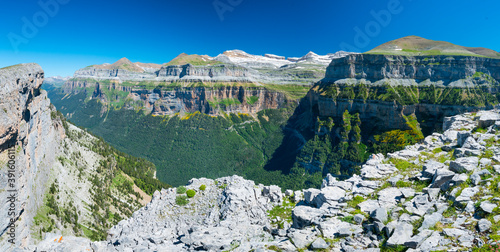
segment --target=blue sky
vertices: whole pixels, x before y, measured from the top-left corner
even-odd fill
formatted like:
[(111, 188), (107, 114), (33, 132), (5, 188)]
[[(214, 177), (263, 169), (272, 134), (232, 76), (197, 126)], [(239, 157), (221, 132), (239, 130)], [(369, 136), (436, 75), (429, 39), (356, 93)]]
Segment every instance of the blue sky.
[(165, 63), (180, 53), (216, 55), (230, 49), (239, 49), (255, 54), (271, 53), (286, 56), (301, 56), (311, 51), (321, 54), (332, 53), (342, 49), (365, 51), (385, 42), (409, 35), (416, 35), (435, 40), (442, 40), (465, 46), (486, 47), (500, 52), (500, 17), (498, 13), (500, 2), (493, 0), (472, 1), (462, 0), (448, 1), (414, 0), (321, 0), (298, 1), (288, 0), (143, 0), (139, 1), (123, 0), (19, 0), (3, 2), (0, 12), (0, 67), (25, 62), (37, 62), (45, 69), (46, 76), (63, 75), (72, 75), (75, 70), (92, 64), (111, 63), (123, 57), (142, 62)]

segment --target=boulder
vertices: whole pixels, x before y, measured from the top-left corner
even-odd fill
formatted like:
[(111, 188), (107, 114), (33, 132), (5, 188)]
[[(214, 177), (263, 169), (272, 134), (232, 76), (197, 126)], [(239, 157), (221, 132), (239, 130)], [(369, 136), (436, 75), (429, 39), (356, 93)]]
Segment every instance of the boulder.
[(358, 206), (362, 212), (369, 213), (371, 213), (376, 209), (380, 207), (380, 205), (377, 200), (368, 200), (361, 202)]
[(281, 188), (275, 185), (271, 185), (269, 186), (264, 186), (263, 191), (262, 189), (262, 194), (264, 197), (268, 197), (271, 201), (272, 202), (278, 202), (276, 203), (282, 202), (282, 195)]
[(370, 217), (375, 221), (378, 221), (382, 223), (383, 223), (387, 222), (388, 218), (388, 216), (386, 208), (381, 207), (376, 209), (371, 213)]
[(313, 201), (316, 196), (321, 192), (320, 190), (313, 188), (309, 188), (311, 189), (304, 190), (303, 194), (304, 196), (304, 200), (306, 204), (313, 205)]
[(463, 173), (473, 171), (477, 169), (479, 160), (477, 157), (463, 157), (455, 160), (450, 163), (449, 169), (454, 172), (459, 173)]
[(485, 219), (480, 219), (482, 220), (479, 220), (477, 224), (477, 229), (478, 227), (479, 232), (484, 232), (489, 231), (492, 225), (492, 224), (489, 220)]
[(455, 200), (457, 202), (466, 202), (471, 200), (471, 196), (472, 197), (479, 192), (479, 189), (476, 187), (469, 188), (471, 187), (467, 188), (465, 188), (462, 192)]
[(500, 116), (498, 113), (491, 111), (482, 111), (480, 117), (479, 116), (478, 127), (481, 128), (486, 128), (495, 124), (496, 121), (500, 120)]
[(440, 168), (442, 169), (437, 169), (433, 175), (432, 180), (430, 187), (433, 188), (442, 188), (445, 184), (444, 188), (447, 188), (449, 182), (452, 180), (456, 173), (446, 168)]
[(354, 222), (358, 223), (356, 224), (361, 224), (365, 219), (364, 215), (360, 214), (355, 214), (353, 218), (354, 218)]
[(411, 224), (403, 222), (399, 222), (396, 226), (392, 234), (388, 240), (387, 241), (387, 245), (389, 246), (393, 246), (402, 245), (409, 241), (410, 241), (411, 238), (413, 234), (413, 227)]
[(426, 239), (433, 233), (431, 230), (422, 230), (416, 235), (415, 235), (408, 240), (408, 241), (404, 243), (405, 246), (410, 248), (415, 249), (421, 245), (424, 241)]
[(345, 196), (345, 191), (338, 187), (334, 186), (332, 187), (326, 187), (322, 188), (319, 194), (315, 197), (312, 204), (318, 207), (321, 207), (323, 204), (328, 203), (331, 205), (337, 202)]
[(292, 211), (292, 215), (293, 227), (299, 229), (310, 225), (315, 222), (317, 222), (320, 220), (324, 213), (322, 210), (315, 208), (307, 206), (296, 206)]
[(329, 244), (322, 238), (318, 238), (311, 244), (311, 248), (317, 250), (315, 249), (320, 250), (329, 248)]
[(471, 136), (471, 133), (466, 131), (461, 131), (457, 133), (457, 142), (458, 146), (462, 147), (465, 142), (467, 138)]
[(430, 214), (426, 214), (424, 217), (424, 219), (421, 226), (419, 227), (419, 231), (420, 231), (434, 227), (437, 222), (441, 221), (441, 220), (443, 216), (439, 212), (435, 212), (435, 213), (428, 215)]

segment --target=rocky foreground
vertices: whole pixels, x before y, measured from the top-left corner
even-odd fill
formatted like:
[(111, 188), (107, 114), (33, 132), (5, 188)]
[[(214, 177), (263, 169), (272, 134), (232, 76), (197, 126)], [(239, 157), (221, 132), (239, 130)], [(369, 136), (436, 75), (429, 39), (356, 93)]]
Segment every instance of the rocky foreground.
[(445, 118), (442, 134), (436, 133), (425, 138), (424, 142), (387, 155), (373, 155), (362, 168), (361, 175), (340, 182), (330, 175), (325, 178), (321, 189), (310, 189), (292, 192), (288, 190), (283, 193), (279, 187), (258, 185), (251, 181), (235, 176), (216, 179), (194, 179), (185, 187), (197, 193), (183, 206), (179, 206), (183, 194), (180, 188), (157, 191), (149, 204), (135, 213), (132, 218), (122, 221), (110, 230), (106, 241), (94, 242), (81, 238), (65, 237), (55, 234), (47, 234), (45, 240), (37, 245), (36, 251), (152, 251), (298, 251), (314, 250), (337, 251), (380, 251), (390, 247), (395, 251), (462, 251), (487, 245), (495, 246), (498, 236), (500, 186), (500, 114), (496, 111), (486, 111)]

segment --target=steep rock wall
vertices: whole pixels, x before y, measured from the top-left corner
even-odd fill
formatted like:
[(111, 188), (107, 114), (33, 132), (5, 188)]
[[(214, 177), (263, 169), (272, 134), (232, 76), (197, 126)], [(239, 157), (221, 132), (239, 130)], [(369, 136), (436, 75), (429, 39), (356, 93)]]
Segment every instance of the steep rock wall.
[(500, 80), (500, 60), (496, 59), (467, 56), (417, 56), (413, 57), (407, 56), (366, 54), (352, 54), (342, 58), (334, 59), (327, 68), (324, 81), (329, 82), (333, 82), (340, 79), (350, 78), (354, 78), (358, 79), (362, 78), (374, 81), (385, 79), (413, 79), (417, 81), (421, 81), (429, 79), (432, 81), (443, 81), (445, 84), (472, 76), (477, 72), (481, 72), (489, 75), (498, 81)]
[[(37, 209), (42, 204), (50, 169), (55, 157), (60, 141), (64, 136), (63, 126), (51, 119), (51, 113), (56, 111), (51, 106), (46, 92), (40, 89), (45, 74), (39, 65), (33, 63), (13, 66), (8, 68), (0, 69), (0, 95), (1, 99), (0, 106), (0, 142), (2, 146), (0, 153), (0, 251), (8, 251), (14, 247), (27, 246), (30, 242), (30, 227)], [(15, 235), (13, 235), (15, 246), (7, 241), (11, 238), (9, 226), (11, 217), (15, 222)], [(11, 203), (5, 200), (13, 193), (7, 190), (15, 190), (16, 199), (13, 210)], [(14, 169), (8, 166), (11, 152), (15, 152), (15, 159)], [(14, 174), (14, 180), (9, 181), (9, 173)], [(10, 211), (15, 214), (9, 215)]]
[(268, 90), (264, 88), (225, 87), (219, 88), (181, 88), (171, 91), (157, 89), (153, 90), (132, 90), (129, 97), (137, 101), (141, 101), (147, 109), (151, 111), (154, 115), (170, 115), (183, 112), (192, 113), (197, 111), (203, 113), (214, 115), (220, 115), (223, 113), (243, 113), (254, 114), (265, 109), (274, 109), (281, 108), (286, 102), (285, 94), (275, 91)]

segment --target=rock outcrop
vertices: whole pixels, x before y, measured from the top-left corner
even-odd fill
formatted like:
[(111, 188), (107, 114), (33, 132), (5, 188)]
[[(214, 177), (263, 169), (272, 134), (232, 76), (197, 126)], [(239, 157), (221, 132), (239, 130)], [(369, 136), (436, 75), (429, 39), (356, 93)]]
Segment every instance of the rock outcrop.
[[(46, 184), (49, 179), (49, 171), (56, 158), (54, 150), (58, 148), (59, 142), (64, 135), (62, 125), (51, 120), (51, 113), (56, 111), (51, 106), (46, 92), (40, 89), (45, 74), (38, 64), (22, 64), (0, 69), (0, 95), (1, 99), (0, 106), (0, 141), (1, 145), (0, 152), (0, 196), (2, 200), (0, 206), (0, 250), (7, 251), (16, 246), (25, 246), (31, 243), (30, 234), (33, 220), (38, 208), (43, 202), (43, 198), (46, 188)], [(13, 238), (16, 244), (12, 245), (8, 240)]]
[[(0, 69), (0, 130), (0, 199), (0, 251), (32, 251), (36, 249), (32, 246), (42, 239), (47, 238), (44, 233), (48, 231), (66, 235), (83, 235), (82, 224), (88, 232), (105, 226), (110, 219), (101, 219), (102, 223), (95, 223), (95, 218), (102, 218), (106, 209), (117, 218), (124, 218), (149, 201), (150, 197), (131, 182), (133, 193), (128, 193), (121, 190), (110, 188), (110, 178), (107, 184), (101, 184), (99, 189), (105, 190), (111, 199), (103, 195), (96, 196), (100, 192), (96, 188), (96, 181), (104, 180), (105, 174), (118, 175), (115, 160), (111, 161), (111, 165), (105, 168), (106, 172), (100, 171), (108, 158), (96, 152), (105, 146), (99, 145), (98, 139), (90, 135), (83, 130), (65, 122), (47, 97), (47, 91), (40, 89), (45, 74), (39, 65), (33, 63), (18, 65)], [(96, 204), (98, 199), (101, 204), (98, 211), (90, 210)], [(110, 211), (109, 205), (113, 200), (117, 200)], [(133, 179), (122, 175), (127, 181)], [(137, 199), (139, 194), (143, 199)]]

